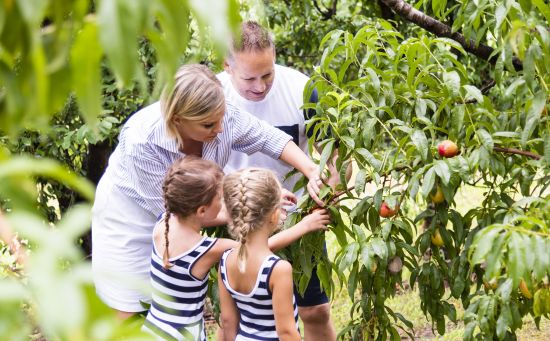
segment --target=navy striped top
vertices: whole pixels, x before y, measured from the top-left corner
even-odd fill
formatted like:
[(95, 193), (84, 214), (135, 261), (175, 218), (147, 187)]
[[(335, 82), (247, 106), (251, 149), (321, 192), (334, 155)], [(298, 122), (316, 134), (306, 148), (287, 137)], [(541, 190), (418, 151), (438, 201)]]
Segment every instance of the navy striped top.
[(196, 278), (191, 274), (191, 270), (196, 261), (214, 245), (217, 239), (205, 237), (195, 247), (180, 255), (170, 258), (170, 263), (174, 265), (166, 270), (163, 266), (162, 255), (157, 252), (156, 247), (153, 247), (151, 262), (151, 283), (153, 287), (152, 303), (143, 326), (143, 330), (147, 331), (161, 339), (168, 340), (207, 340), (204, 328), (203, 311), (208, 285), (208, 275), (201, 279)]
[[(267, 256), (260, 268), (255, 285), (251, 292), (247, 294), (243, 294), (234, 290), (229, 283), (227, 278), (226, 259), (232, 250), (227, 250), (224, 253), (220, 262), (220, 270), (222, 281), (235, 302), (240, 315), (239, 327), (236, 340), (252, 340), (275, 341), (279, 340), (276, 330), (272, 299), (272, 294), (269, 288), (269, 282), (270, 276), (275, 265), (280, 259), (278, 256), (272, 255)], [(298, 314), (297, 307), (293, 295), (294, 316), (296, 323), (296, 327), (298, 330)]]

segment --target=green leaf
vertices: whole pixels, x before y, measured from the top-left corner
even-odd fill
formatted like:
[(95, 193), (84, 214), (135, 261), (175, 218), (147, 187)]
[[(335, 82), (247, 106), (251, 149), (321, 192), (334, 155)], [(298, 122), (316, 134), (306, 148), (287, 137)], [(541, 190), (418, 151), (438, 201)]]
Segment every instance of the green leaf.
[[(43, 18), (46, 10), (48, 6), (48, 1), (36, 0), (17, 0), (16, 4), (22, 16), (27, 23), (30, 28), (36, 25), (40, 25)], [(3, 6), (8, 6), (8, 2), (4, 2)], [(1, 10), (5, 10), (4, 8)]]
[(451, 132), (449, 135), (450, 138), (454, 138), (458, 137), (463, 130), (464, 128), (463, 126), (464, 122), (465, 110), (465, 106), (461, 105), (456, 105), (458, 106), (454, 106), (451, 110)]
[(479, 138), (481, 143), (485, 148), (488, 151), (492, 153), (494, 147), (494, 143), (491, 134), (489, 133), (484, 129), (479, 129), (475, 132)]
[(103, 47), (115, 74), (122, 86), (129, 86), (136, 76), (141, 76), (142, 71), (139, 66), (138, 59), (138, 44), (137, 39), (142, 33), (145, 22), (145, 16), (151, 3), (146, 0), (104, 0), (99, 3), (98, 14), (98, 22), (100, 29), (99, 36)]
[(550, 133), (547, 133), (544, 138), (544, 152), (543, 161), (548, 165), (550, 165)]
[(499, 318), (497, 319), (496, 326), (496, 333), (498, 338), (502, 340), (506, 334), (506, 332), (508, 329), (512, 321), (512, 316), (511, 311), (508, 305), (503, 305), (502, 308)]
[(437, 160), (434, 165), (433, 170), (434, 168), (435, 172), (439, 177), (444, 185), (448, 185), (451, 177), (450, 170), (446, 161), (444, 160)]
[(483, 95), (480, 90), (476, 87), (471, 85), (464, 85), (463, 87), (466, 91), (467, 96), (466, 99), (466, 100), (470, 100), (471, 98), (475, 99), (479, 104), (483, 103)]
[(70, 187), (77, 191), (85, 198), (90, 201), (93, 201), (95, 190), (93, 185), (85, 179), (69, 171), (68, 169), (57, 162), (49, 159), (41, 159), (31, 158), (24, 156), (12, 157), (9, 161), (0, 163), (0, 179), (1, 179), (11, 176), (23, 174), (41, 176), (53, 179)]
[(528, 140), (538, 124), (539, 124), (541, 114), (546, 102), (546, 91), (541, 91), (536, 94), (531, 102), (527, 104), (527, 116), (524, 129), (521, 134), (521, 146), (525, 149)]
[(526, 265), (526, 245), (524, 245), (525, 241), (520, 233), (512, 233), (508, 245), (508, 251), (507, 268), (509, 276), (513, 281), (515, 288), (519, 283), (520, 279), (522, 278), (524, 274), (527, 270)]
[(500, 231), (496, 226), (491, 226), (493, 227), (488, 227), (481, 231), (475, 236), (474, 241), (470, 250), (475, 250), (471, 256), (471, 264), (479, 264), (484, 261), (488, 253), (491, 251), (494, 239), (495, 239)]
[(339, 270), (342, 271), (349, 269), (350, 266), (358, 259), (359, 245), (357, 242), (352, 242), (346, 246), (343, 252), (343, 255), (338, 265)]
[(333, 152), (334, 148), (335, 140), (333, 139), (329, 139), (325, 144), (322, 151), (319, 164), (319, 168), (321, 171), (324, 170), (326, 164), (328, 160), (331, 156)]
[(421, 189), (422, 195), (426, 199), (433, 188), (434, 187), (436, 174), (434, 168), (432, 167), (433, 168), (429, 168), (427, 172), (425, 173)]
[(359, 169), (359, 171), (358, 171), (355, 179), (355, 183), (354, 188), (355, 186), (355, 190), (358, 194), (362, 194), (365, 188), (366, 180), (366, 170), (364, 169)]
[(421, 156), (422, 160), (426, 161), (428, 157), (428, 150), (429, 152), (428, 142), (426, 136), (423, 131), (419, 130), (415, 130), (411, 136), (411, 139), (417, 150)]
[(545, 18), (547, 23), (550, 22), (550, 6), (543, 0), (532, 0), (533, 3), (543, 15)]
[(460, 85), (461, 83), (459, 74), (455, 71), (452, 71), (448, 72), (444, 72), (443, 75), (443, 81), (445, 85), (454, 96), (457, 96), (459, 93)]
[(81, 31), (77, 35), (71, 50), (72, 83), (76, 94), (77, 100), (87, 122), (93, 127), (101, 111), (101, 97), (102, 93), (101, 84), (101, 69), (102, 49), (99, 43), (97, 28), (94, 21), (85, 24)]
[(371, 246), (375, 254), (382, 260), (386, 260), (388, 256), (388, 252), (386, 244), (382, 239), (377, 237), (378, 238), (373, 238), (370, 243)]
[(382, 162), (373, 156), (367, 149), (363, 148), (358, 148), (354, 151), (358, 153), (375, 169), (376, 173), (380, 171), (382, 166)]

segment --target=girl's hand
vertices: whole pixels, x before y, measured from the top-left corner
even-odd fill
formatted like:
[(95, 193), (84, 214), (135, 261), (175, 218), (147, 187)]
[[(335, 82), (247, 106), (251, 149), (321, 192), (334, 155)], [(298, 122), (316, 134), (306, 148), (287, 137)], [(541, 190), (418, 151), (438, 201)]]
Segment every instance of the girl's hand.
[(297, 199), (295, 194), (284, 188), (281, 188), (281, 206), (291, 206), (296, 204), (297, 203)]
[(317, 208), (310, 214), (304, 217), (300, 223), (304, 224), (309, 232), (318, 231), (320, 230), (325, 231), (328, 229), (327, 226), (331, 221), (329, 213), (327, 209)]

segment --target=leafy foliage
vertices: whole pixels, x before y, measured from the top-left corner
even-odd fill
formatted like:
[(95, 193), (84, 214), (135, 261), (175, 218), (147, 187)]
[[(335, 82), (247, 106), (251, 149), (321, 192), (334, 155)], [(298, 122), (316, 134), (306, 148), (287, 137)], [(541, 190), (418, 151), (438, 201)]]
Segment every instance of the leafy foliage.
[[(332, 135), (322, 145), (319, 162), (322, 167), (337, 147), (343, 186), (321, 193), (334, 218), (329, 232), (335, 234), (340, 249), (332, 260), (323, 251), (323, 234), (310, 234), (290, 248), (298, 289), (304, 290), (315, 264), (324, 289), (332, 296), (339, 285), (345, 285), (352, 302), (350, 323), (339, 336), (354, 339), (397, 339), (413, 329), (406, 317), (384, 304), (402, 285), (403, 267), (410, 273), (409, 285), (418, 285), (422, 310), (433, 322), (433, 328), (443, 335), (446, 321), (459, 319), (447, 295), (460, 299), (464, 307), (465, 338), (513, 338), (525, 315), (534, 315), (536, 323), (550, 314), (549, 255), (550, 122), (548, 117), (550, 73), (550, 6), (541, 0), (491, 1), (419, 0), (414, 6), (472, 40), (492, 47), (494, 52), (488, 60), (473, 56), (454, 40), (435, 36), (389, 12), (383, 1), (276, 1), (266, 2), (147, 0), (4, 1), (0, 7), (0, 199), (11, 223), (33, 250), (24, 276), (5, 247), (0, 250), (0, 312), (0, 334), (20, 340), (37, 331), (53, 339), (141, 339), (136, 325), (117, 326), (92, 291), (89, 268), (74, 242), (89, 224), (89, 208), (73, 204), (93, 199), (93, 186), (79, 174), (94, 180), (88, 161), (99, 162), (91, 150), (99, 146), (108, 154), (125, 119), (170, 82), (179, 61), (193, 59), (214, 63), (240, 13), (257, 13), (276, 36), (279, 61), (312, 75), (305, 99), (315, 86), (321, 98), (317, 104), (307, 104), (319, 113), (311, 122), (315, 130)], [(455, 207), (454, 194), (466, 184), (486, 189), (480, 206), (462, 214)], [(438, 143), (450, 139), (458, 145), (459, 155), (447, 158), (438, 155)], [(312, 202), (305, 198), (290, 224), (312, 208)], [(344, 172), (350, 162), (358, 169), (351, 183), (346, 183)], [(396, 216), (380, 217), (382, 202), (398, 212)], [(57, 308), (59, 301), (68, 302), (64, 311)], [(440, 189), (443, 199), (434, 200)]]

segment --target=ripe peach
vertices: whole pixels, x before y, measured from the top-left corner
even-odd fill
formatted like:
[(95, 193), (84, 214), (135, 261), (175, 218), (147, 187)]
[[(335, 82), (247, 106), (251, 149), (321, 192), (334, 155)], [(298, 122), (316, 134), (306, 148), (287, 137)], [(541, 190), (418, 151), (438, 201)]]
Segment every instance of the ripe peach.
[(453, 141), (447, 140), (445, 140), (438, 144), (438, 152), (440, 156), (448, 158), (452, 158), (458, 154), (458, 147)]

